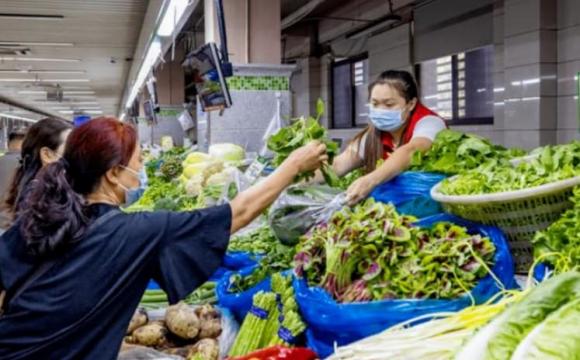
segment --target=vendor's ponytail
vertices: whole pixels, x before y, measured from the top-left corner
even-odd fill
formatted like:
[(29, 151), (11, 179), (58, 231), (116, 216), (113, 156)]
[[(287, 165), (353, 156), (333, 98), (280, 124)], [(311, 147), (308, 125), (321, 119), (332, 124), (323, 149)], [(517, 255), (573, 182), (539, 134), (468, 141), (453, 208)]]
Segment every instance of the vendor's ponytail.
[(80, 240), (88, 224), (88, 219), (85, 213), (84, 201), (81, 195), (77, 194), (72, 188), (67, 177), (66, 160), (62, 159), (42, 169), (37, 178), (31, 185), (31, 190), (24, 200), (23, 210), (20, 217), (20, 227), (22, 235), (26, 241), (26, 245), (30, 254), (42, 257), (54, 254), (67, 248), (67, 246)]

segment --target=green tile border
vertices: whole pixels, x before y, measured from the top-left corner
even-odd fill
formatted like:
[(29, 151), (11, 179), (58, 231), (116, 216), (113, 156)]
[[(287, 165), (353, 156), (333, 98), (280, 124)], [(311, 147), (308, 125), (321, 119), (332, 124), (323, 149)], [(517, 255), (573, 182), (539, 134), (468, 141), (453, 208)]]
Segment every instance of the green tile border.
[(253, 90), (276, 91), (289, 91), (289, 78), (284, 76), (233, 76), (226, 79), (230, 90)]

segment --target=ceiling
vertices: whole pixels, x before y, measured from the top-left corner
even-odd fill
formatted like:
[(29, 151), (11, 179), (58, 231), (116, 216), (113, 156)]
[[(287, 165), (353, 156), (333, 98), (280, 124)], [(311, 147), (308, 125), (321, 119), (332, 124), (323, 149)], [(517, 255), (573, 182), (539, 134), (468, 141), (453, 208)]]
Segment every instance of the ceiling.
[[(71, 118), (72, 112), (81, 110), (91, 115), (116, 115), (118, 111), (149, 0), (0, 0), (0, 87), (0, 94), (43, 110)], [(48, 19), (11, 18), (2, 14), (45, 15), (57, 17)], [(58, 85), (62, 89), (63, 101), (47, 101), (47, 91), (52, 94)], [(5, 113), (12, 110), (0, 104), (0, 112)], [(15, 50), (21, 54), (10, 54)]]

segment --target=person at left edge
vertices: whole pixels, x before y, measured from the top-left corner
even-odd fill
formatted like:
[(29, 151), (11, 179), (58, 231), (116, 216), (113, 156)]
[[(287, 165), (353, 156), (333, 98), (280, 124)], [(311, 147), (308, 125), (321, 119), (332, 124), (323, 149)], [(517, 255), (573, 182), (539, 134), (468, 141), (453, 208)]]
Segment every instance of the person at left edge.
[[(138, 185), (138, 173), (142, 166), (136, 132), (132, 126), (112, 118), (98, 118), (74, 129), (67, 140), (63, 158), (42, 171), (29, 194), (23, 211), (14, 225), (0, 239), (0, 283), (7, 291), (8, 303), (0, 320), (0, 359), (59, 359), (111, 360), (116, 358), (131, 318), (151, 278), (165, 290), (171, 303), (177, 303), (206, 281), (220, 265), (228, 245), (230, 234), (248, 224), (273, 202), (299, 172), (316, 170), (327, 158), (325, 145), (314, 142), (298, 149), (271, 175), (262, 182), (239, 194), (230, 204), (189, 212), (147, 212), (126, 214), (119, 211), (118, 205), (125, 201), (126, 192)], [(10, 293), (38, 268), (47, 268), (16, 297), (11, 298)]]
[[(8, 134), (7, 151), (3, 156), (0, 156), (0, 203), (3, 198), (8, 188), (14, 172), (18, 167), (22, 145), (26, 133), (24, 129), (14, 129)], [(10, 216), (5, 209), (0, 209), (0, 232), (8, 226), (10, 222)]]

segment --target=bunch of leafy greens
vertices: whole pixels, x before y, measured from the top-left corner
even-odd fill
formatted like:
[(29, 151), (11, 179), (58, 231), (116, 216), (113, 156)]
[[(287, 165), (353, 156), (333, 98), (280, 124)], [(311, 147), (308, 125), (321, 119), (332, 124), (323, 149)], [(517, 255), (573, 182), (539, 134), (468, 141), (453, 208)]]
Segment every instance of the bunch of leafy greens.
[(245, 234), (241, 235), (234, 235), (231, 239), (228, 246), (228, 251), (241, 251), (256, 254), (266, 254), (274, 251), (279, 243), (268, 225), (264, 225)]
[[(577, 326), (578, 312), (577, 301), (580, 297), (580, 272), (568, 272), (557, 276), (543, 282), (536, 288), (527, 293), (524, 298), (507, 309), (487, 325), (478, 331), (474, 337), (468, 341), (457, 355), (456, 360), (553, 359), (577, 359), (579, 347)], [(573, 301), (571, 308), (565, 305)], [(559, 336), (551, 339), (550, 334)], [(563, 326), (558, 331), (558, 323)], [(557, 311), (562, 308), (562, 312)]]
[(431, 147), (427, 152), (417, 152), (413, 155), (410, 170), (433, 172), (442, 173), (452, 175), (460, 173), (467, 170), (474, 169), (492, 162), (506, 165), (508, 160), (517, 157), (523, 156), (526, 152), (516, 149), (508, 150), (501, 146), (492, 144), (489, 140), (474, 135), (466, 134), (450, 130), (443, 130), (438, 134)]
[[(338, 154), (339, 150), (338, 145), (327, 137), (327, 131), (318, 123), (324, 112), (324, 103), (319, 99), (317, 103), (317, 114), (316, 118), (311, 117), (295, 119), (291, 125), (280, 130), (269, 138), (267, 143), (268, 149), (275, 153), (273, 160), (273, 165), (278, 166), (295, 150), (315, 140), (322, 142), (327, 146), (327, 152), (329, 159), (328, 163), (332, 164), (334, 157)], [(339, 186), (340, 180), (330, 165), (326, 164), (321, 168), (325, 180), (329, 185), (335, 187)], [(297, 177), (296, 181), (312, 178), (315, 174), (312, 172), (305, 172)]]
[(237, 293), (245, 291), (253, 287), (273, 274), (292, 268), (292, 263), (295, 252), (293, 247), (277, 244), (270, 252), (260, 259), (258, 266), (255, 271), (246, 276), (236, 273), (230, 277), (229, 281), (228, 292)]
[(123, 210), (127, 212), (146, 211), (160, 210), (177, 211), (183, 211), (196, 209), (198, 207), (196, 198), (187, 195), (183, 186), (175, 182), (166, 182), (159, 178), (154, 178), (149, 180), (149, 183), (147, 188), (139, 200)]
[(523, 161), (515, 166), (508, 164), (490, 163), (473, 170), (462, 173), (456, 177), (444, 180), (441, 189), (441, 193), (449, 195), (462, 195), (496, 193), (534, 187), (574, 177), (580, 175), (580, 141), (575, 141), (566, 145), (548, 146), (537, 149), (530, 154), (534, 156), (531, 161)]
[(580, 266), (580, 188), (574, 188), (574, 195), (571, 200), (574, 204), (574, 207), (566, 211), (556, 222), (552, 224), (546, 229), (537, 233), (532, 242), (534, 250), (534, 257), (543, 262), (550, 264), (558, 274)]
[(468, 234), (465, 228), (444, 222), (436, 224), (430, 229), (411, 226), (415, 218), (399, 215), (393, 206), (369, 199), (353, 208), (346, 208), (334, 214), (327, 224), (318, 225), (302, 238), (295, 257), (295, 273), (307, 280), (310, 286), (320, 286), (328, 291), (338, 302), (350, 302), (405, 298), (424, 299), (451, 299), (464, 294), (475, 286), (477, 281), (487, 274), (495, 252), (494, 244), (487, 238)]

